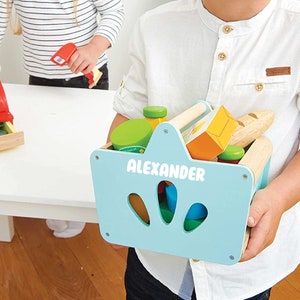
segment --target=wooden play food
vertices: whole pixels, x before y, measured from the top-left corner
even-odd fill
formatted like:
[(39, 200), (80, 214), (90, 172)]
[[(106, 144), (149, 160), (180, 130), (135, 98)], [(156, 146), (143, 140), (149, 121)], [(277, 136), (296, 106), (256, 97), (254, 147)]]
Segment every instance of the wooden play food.
[(237, 119), (238, 123), (238, 126), (230, 139), (229, 144), (236, 145), (240, 146), (244, 148), (249, 145), (257, 138), (260, 136), (270, 127), (274, 120), (275, 115), (273, 111), (267, 110), (262, 110), (260, 111), (252, 112)]
[[(174, 216), (174, 214), (169, 208), (167, 203), (165, 202), (161, 202), (160, 205), (160, 211), (162, 216), (166, 223), (170, 223), (172, 220)], [(204, 220), (205, 219), (186, 219), (184, 223), (184, 229), (187, 231), (191, 231), (198, 227)]]
[(8, 133), (7, 132), (4, 128), (4, 123), (0, 123), (0, 135), (4, 135)]
[[(183, 128), (185, 126), (185, 122), (181, 122), (183, 118), (191, 119), (195, 113), (194, 111), (188, 110), (184, 112), (178, 117), (176, 117), (170, 121), (172, 123), (180, 129), (184, 128), (181, 132), (187, 148), (192, 158), (200, 160), (211, 160), (224, 151), (233, 133), (237, 126), (237, 122), (224, 106), (221, 106), (213, 110), (208, 113), (201, 119), (191, 124), (191, 126)], [(205, 112), (206, 108), (202, 102), (196, 105), (199, 111)]]
[(242, 157), (244, 156), (245, 152), (244, 148), (240, 147), (242, 146), (234, 145), (228, 145), (223, 152), (219, 155), (218, 156), (218, 162), (222, 162), (231, 163), (237, 164)]
[(153, 130), (157, 127), (156, 126), (162, 122), (168, 121), (167, 120), (167, 108), (163, 106), (145, 106), (143, 110), (143, 114), (146, 120), (150, 123)]
[(115, 150), (134, 152), (133, 149), (137, 149), (140, 153), (144, 151), (147, 146), (153, 131), (151, 125), (147, 120), (143, 119), (132, 119), (126, 121), (118, 126), (112, 131), (110, 139)]
[(0, 122), (8, 122), (13, 123), (13, 115), (10, 113), (7, 101), (5, 92), (1, 82), (0, 80)]
[(0, 82), (0, 120), (1, 128), (0, 128), (2, 133), (0, 136), (0, 151), (16, 147), (20, 145), (24, 144), (24, 133), (21, 131), (18, 132), (13, 125), (13, 115), (10, 113), (6, 97), (1, 81)]
[[(188, 212), (186, 216), (186, 219), (191, 220), (197, 220), (202, 219), (207, 217), (207, 213), (208, 213), (206, 208), (203, 204), (199, 203), (194, 203)], [(172, 213), (175, 213), (177, 200), (177, 190), (174, 184), (170, 184), (172, 185), (166, 185), (165, 189), (167, 202), (169, 208)]]

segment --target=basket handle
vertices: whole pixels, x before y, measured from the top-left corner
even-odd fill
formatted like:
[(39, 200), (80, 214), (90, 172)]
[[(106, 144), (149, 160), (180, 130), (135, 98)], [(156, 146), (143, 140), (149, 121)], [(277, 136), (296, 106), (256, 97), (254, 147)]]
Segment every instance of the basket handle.
[(265, 166), (270, 158), (272, 154), (273, 147), (271, 142), (268, 138), (264, 136), (260, 136), (260, 137), (256, 139), (247, 151), (243, 158), (239, 161), (239, 165), (243, 165), (249, 167), (252, 171), (254, 175), (254, 182), (257, 182), (258, 178), (259, 178), (263, 171)]
[(169, 121), (171, 123), (179, 129), (179, 130), (183, 128), (195, 119), (204, 113), (207, 112), (208, 109), (211, 110), (209, 105), (204, 101), (202, 101), (196, 104), (184, 111), (180, 114), (173, 118)]

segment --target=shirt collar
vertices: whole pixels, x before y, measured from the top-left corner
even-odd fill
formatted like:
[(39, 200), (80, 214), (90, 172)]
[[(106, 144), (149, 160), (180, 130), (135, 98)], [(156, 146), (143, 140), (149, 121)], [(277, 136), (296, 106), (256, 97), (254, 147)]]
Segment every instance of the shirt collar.
[(220, 28), (225, 25), (230, 25), (233, 30), (234, 35), (242, 35), (247, 34), (264, 25), (272, 14), (276, 6), (277, 0), (271, 0), (270, 2), (262, 11), (252, 18), (248, 20), (232, 22), (226, 22), (220, 19), (213, 15), (207, 10), (205, 9), (201, 0), (198, 0), (198, 11), (202, 20), (206, 26), (216, 33), (220, 32)]

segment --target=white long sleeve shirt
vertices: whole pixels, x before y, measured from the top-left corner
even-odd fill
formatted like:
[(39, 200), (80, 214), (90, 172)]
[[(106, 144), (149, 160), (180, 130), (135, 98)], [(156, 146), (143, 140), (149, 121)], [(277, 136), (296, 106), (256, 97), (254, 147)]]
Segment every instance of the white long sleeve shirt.
[[(300, 124), (300, 66), (299, 62), (300, 44), (300, 1), (286, 0), (272, 0), (267, 7), (252, 19), (227, 23), (210, 14), (203, 6), (201, 0), (180, 0), (171, 2), (147, 13), (141, 18), (133, 34), (130, 50), (132, 65), (115, 97), (114, 107), (117, 112), (129, 118), (142, 118), (143, 107), (147, 105), (162, 105), (167, 107), (169, 119), (191, 106), (199, 99), (207, 100), (213, 105), (223, 104), (236, 118), (253, 111), (268, 109), (275, 112), (275, 121), (265, 135), (272, 141), (273, 149), (269, 176), (270, 180), (277, 176), (298, 149)], [(139, 258), (147, 270), (171, 290), (184, 299), (190, 299), (194, 283), (198, 300), (242, 300), (253, 296), (271, 287), (295, 269), (300, 262), (300, 202), (283, 214), (275, 241), (256, 257), (246, 262), (228, 266), (203, 261), (197, 262), (184, 258), (142, 250), (136, 250)]]
[[(72, 0), (50, 0), (44, 1), (12, 0), (16, 13), (19, 18), (22, 27), (23, 47), (23, 53), (25, 68), (28, 74), (39, 77), (48, 78), (69, 78), (78, 76), (83, 74), (73, 74), (67, 65), (60, 67), (50, 61), (51, 56), (62, 46), (67, 43), (72, 42), (78, 47), (85, 45), (96, 35), (104, 36), (113, 45), (122, 25), (124, 16), (124, 10), (122, 0), (79, 0), (77, 6), (75, 15)], [(8, 25), (8, 21), (6, 0), (0, 0), (0, 43), (3, 38)], [(96, 66), (99, 68), (109, 61), (105, 52), (99, 58)]]

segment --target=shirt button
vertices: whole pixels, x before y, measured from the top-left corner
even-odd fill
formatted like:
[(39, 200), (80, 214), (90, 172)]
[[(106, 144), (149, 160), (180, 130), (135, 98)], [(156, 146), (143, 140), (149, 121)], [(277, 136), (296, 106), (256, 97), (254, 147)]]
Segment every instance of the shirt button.
[(221, 61), (225, 60), (227, 57), (227, 55), (223, 52), (222, 52), (218, 54), (218, 59)]
[(264, 89), (264, 84), (262, 83), (257, 83), (255, 86), (256, 91), (260, 92), (261, 91)]
[(223, 32), (226, 34), (228, 34), (232, 31), (232, 27), (228, 25), (225, 25), (223, 28)]

